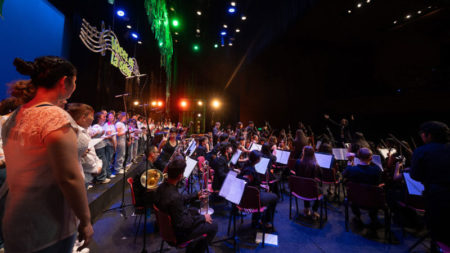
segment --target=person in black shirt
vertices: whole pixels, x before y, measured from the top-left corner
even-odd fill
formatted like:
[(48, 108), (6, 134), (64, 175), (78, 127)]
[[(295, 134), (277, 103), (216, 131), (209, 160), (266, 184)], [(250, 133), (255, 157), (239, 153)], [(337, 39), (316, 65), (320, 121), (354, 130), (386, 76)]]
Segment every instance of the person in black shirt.
[[(176, 156), (168, 165), (168, 180), (157, 188), (155, 203), (158, 208), (163, 212), (167, 213), (171, 218), (174, 231), (178, 242), (184, 242), (202, 235), (203, 234), (207, 234), (207, 242), (210, 243), (213, 239), (218, 231), (218, 227), (217, 223), (213, 223), (212, 217), (208, 214), (200, 215), (197, 208), (186, 208), (186, 205), (196, 199), (201, 198), (201, 193), (195, 192), (186, 196), (179, 193), (176, 184), (183, 179), (183, 175), (186, 164), (185, 159), (181, 156)], [(186, 252), (205, 252), (207, 245), (203, 240), (195, 244), (188, 246)]]
[(175, 151), (178, 146), (178, 140), (176, 139), (177, 135), (177, 129), (175, 128), (171, 128), (169, 133), (169, 137), (164, 137), (162, 141), (160, 143), (157, 149), (161, 152), (160, 155), (155, 162), (155, 165), (158, 169), (162, 171), (164, 170), (172, 155)]
[[(134, 205), (139, 206), (145, 206), (151, 208), (153, 204), (154, 194), (154, 192), (148, 191), (146, 190), (144, 186), (142, 186), (140, 179), (141, 176), (144, 172), (146, 168), (144, 167), (138, 167), (141, 168), (141, 169), (133, 179), (133, 187), (135, 198), (136, 204)], [(148, 163), (148, 169), (156, 169), (156, 168), (153, 163), (155, 162), (158, 156), (158, 150), (156, 146), (152, 146), (149, 148)]]
[[(372, 151), (367, 148), (361, 148), (358, 152), (358, 156), (360, 160), (360, 164), (353, 166), (349, 166), (344, 170), (343, 175), (346, 180), (354, 183), (372, 185), (378, 185), (382, 183), (382, 170), (377, 164), (371, 163), (372, 159)], [(360, 225), (364, 224), (360, 218), (361, 214), (359, 207), (354, 204), (351, 205), (352, 211), (355, 216), (355, 222)], [(368, 212), (374, 227), (379, 226), (379, 222), (377, 218), (378, 209), (372, 209)]]
[(225, 179), (230, 169), (228, 165), (228, 163), (231, 158), (232, 148), (230, 144), (225, 144), (220, 146), (220, 154), (212, 161), (210, 165), (211, 167), (214, 171), (214, 178), (212, 183), (212, 187), (214, 191), (218, 191), (220, 190)]
[[(238, 176), (238, 178), (244, 179), (247, 183), (248, 186), (253, 186), (259, 189), (261, 184), (260, 175), (255, 169), (255, 165), (260, 161), (261, 155), (259, 151), (253, 150), (249, 155), (249, 163), (246, 165)], [(266, 224), (267, 224), (267, 228), (271, 228), (273, 226), (269, 223), (272, 222), (273, 224), (274, 215), (278, 197), (276, 194), (270, 192), (260, 191), (260, 198), (261, 206), (267, 206), (266, 212), (264, 216)], [(258, 213), (252, 214), (252, 225), (256, 226), (260, 217), (259, 218)]]
[(199, 144), (196, 148), (194, 154), (195, 158), (202, 156), (206, 158), (207, 153), (206, 148), (206, 144), (207, 138), (205, 137), (201, 137), (198, 142), (199, 142)]
[(448, 231), (450, 227), (450, 154), (449, 129), (447, 125), (441, 122), (425, 122), (420, 128), (420, 134), (422, 139), (425, 144), (414, 151), (411, 164), (410, 173), (412, 178), (423, 183), (425, 188), (423, 194), (425, 198), (426, 222), (431, 234), (432, 239), (450, 246), (450, 237)]

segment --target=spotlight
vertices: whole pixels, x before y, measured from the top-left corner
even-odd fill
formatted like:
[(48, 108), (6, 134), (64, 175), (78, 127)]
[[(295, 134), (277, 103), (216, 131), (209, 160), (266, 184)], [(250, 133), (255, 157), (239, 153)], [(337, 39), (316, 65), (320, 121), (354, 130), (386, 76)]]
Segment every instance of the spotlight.
[(397, 20), (395, 20), (394, 19), (393, 24), (397, 24)]
[(174, 32), (175, 36), (176, 35), (180, 34), (178, 32)]
[(133, 32), (132, 31), (131, 35), (134, 39), (138, 39), (139, 37), (137, 33)]
[(238, 27), (235, 31), (237, 32), (235, 33), (239, 33), (240, 31), (240, 29)]
[(187, 109), (188, 104), (186, 100), (181, 100), (180, 104), (181, 108), (185, 109), (186, 107)]
[(197, 117), (199, 117), (200, 119), (201, 115), (200, 112), (199, 114), (198, 112)]
[(423, 12), (419, 10), (418, 12), (417, 10), (417, 14), (421, 14)]
[(178, 27), (179, 25), (179, 21), (177, 19), (173, 19), (175, 20), (172, 20), (172, 24), (174, 27)]
[(407, 14), (405, 18), (407, 19), (410, 19), (411, 17), (411, 15), (409, 14), (408, 15)]
[(152, 106), (156, 106), (157, 104), (157, 102), (156, 101), (152, 101), (151, 104)]
[(229, 27), (225, 24), (224, 23), (223, 28), (227, 28)]
[(125, 16), (125, 12), (123, 10), (119, 10), (115, 13), (120, 17), (121, 17)]
[(133, 101), (135, 102), (133, 103), (135, 106), (139, 105), (139, 101), (135, 100), (137, 101)]
[(236, 9), (234, 7), (230, 7), (228, 10), (229, 13), (235, 13)]
[(366, 3), (370, 3), (372, 1), (370, 0), (366, 0)]
[(221, 34), (223, 36), (225, 36), (227, 34), (226, 31), (222, 31)]
[(200, 106), (204, 105), (203, 104), (203, 102), (202, 101), (198, 101), (197, 105), (198, 104)]
[(200, 33), (200, 29), (196, 29), (196, 33)]
[(157, 103), (158, 107), (162, 107), (163, 103), (162, 101), (158, 101)]
[(349, 15), (350, 14), (353, 12), (350, 10), (347, 11)]
[(235, 5), (236, 7), (236, 2), (231, 2), (230, 5), (234, 7)]
[(246, 16), (242, 16), (241, 19), (241, 20), (245, 20), (244, 21), (248, 18)]
[(215, 99), (212, 101), (212, 107), (215, 109), (219, 109), (221, 105), (221, 102), (219, 100)]
[(361, 8), (362, 7), (362, 3), (358, 3), (357, 6), (357, 8)]
[(218, 43), (214, 44), (214, 48), (218, 48), (218, 44), (216, 44)]
[(131, 29), (132, 28), (131, 25), (127, 25), (126, 28)]
[(142, 44), (142, 41), (138, 41), (138, 44)]
[(232, 46), (233, 46), (233, 42), (232, 44), (231, 42), (227, 45)]
[(199, 16), (203, 15), (201, 14), (203, 13), (199, 10), (195, 13)]

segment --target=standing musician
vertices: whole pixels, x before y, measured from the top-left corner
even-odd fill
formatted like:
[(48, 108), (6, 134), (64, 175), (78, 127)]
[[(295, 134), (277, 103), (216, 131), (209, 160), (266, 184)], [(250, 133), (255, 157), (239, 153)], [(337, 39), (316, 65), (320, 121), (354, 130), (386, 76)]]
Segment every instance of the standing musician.
[(246, 131), (249, 136), (251, 137), (257, 135), (257, 131), (256, 129), (253, 121), (249, 121), (249, 123), (247, 127), (246, 126)]
[[(178, 182), (183, 179), (183, 175), (186, 164), (185, 159), (181, 156), (175, 156), (173, 160), (167, 165), (168, 180), (158, 187), (156, 194), (155, 204), (161, 211), (167, 213), (171, 218), (173, 227), (177, 241), (184, 242), (197, 237), (203, 234), (207, 235), (206, 240), (209, 244), (213, 239), (218, 231), (218, 227), (217, 223), (213, 223), (212, 217), (208, 214), (202, 215), (199, 214), (197, 209), (193, 208), (186, 208), (186, 205), (196, 199), (204, 197), (201, 193), (194, 192), (194, 193), (187, 195), (183, 195), (178, 192), (177, 185)], [(205, 252), (207, 245), (204, 240), (202, 240), (194, 244), (190, 244), (185, 252)]]
[[(337, 121), (332, 120), (328, 114), (325, 114), (324, 117), (330, 123), (338, 128), (339, 128), (339, 137), (337, 141), (343, 145), (343, 143), (347, 143), (351, 142), (353, 134), (350, 128), (349, 122), (347, 119), (343, 118), (341, 119), (340, 123), (336, 122)], [(355, 116), (351, 115), (351, 120), (354, 121), (354, 117)]]
[(221, 124), (220, 122), (216, 122), (212, 132), (213, 134), (213, 144), (216, 144), (219, 138), (219, 137), (222, 133), (220, 129)]
[(243, 135), (244, 130), (243, 125), (243, 123), (242, 122), (238, 122), (236, 126), (236, 128), (235, 133), (237, 138), (238, 138)]
[(177, 136), (177, 129), (175, 128), (171, 128), (169, 132), (169, 137), (164, 137), (162, 141), (160, 143), (158, 147), (158, 151), (160, 152), (160, 155), (155, 162), (155, 166), (160, 170), (163, 171), (169, 161), (170, 158), (175, 151), (179, 144), (176, 138)]
[[(261, 185), (260, 175), (258, 173), (255, 168), (255, 165), (260, 161), (261, 155), (259, 151), (253, 150), (255, 151), (250, 152), (249, 157), (249, 163), (246, 165), (238, 176), (238, 178), (244, 179), (247, 183), (248, 186), (253, 186), (259, 189)], [(260, 191), (260, 201), (262, 206), (267, 206), (264, 217), (265, 217), (266, 228), (273, 228), (273, 223), (274, 215), (278, 198), (276, 194), (264, 191)], [(252, 226), (255, 227), (259, 225), (259, 219), (262, 218), (258, 216), (258, 213), (254, 213), (252, 216)]]
[[(135, 196), (136, 206), (141, 206), (152, 207), (152, 202), (154, 198), (153, 196), (153, 192), (149, 192), (141, 183), (140, 179), (142, 174), (146, 171), (145, 167), (140, 167), (138, 168), (142, 168), (138, 173), (133, 179), (133, 188)], [(149, 149), (149, 153), (147, 158), (148, 160), (148, 167), (147, 169), (157, 169), (154, 164), (158, 156), (159, 152), (156, 146), (151, 146)]]

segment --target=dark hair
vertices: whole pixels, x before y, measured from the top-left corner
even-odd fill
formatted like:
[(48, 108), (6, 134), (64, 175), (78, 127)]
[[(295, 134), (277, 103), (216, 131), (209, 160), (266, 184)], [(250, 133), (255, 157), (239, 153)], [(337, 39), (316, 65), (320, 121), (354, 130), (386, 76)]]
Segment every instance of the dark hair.
[(177, 128), (173, 127), (172, 127), (169, 132), (170, 133), (178, 133), (178, 132)]
[(426, 135), (431, 135), (432, 142), (442, 143), (446, 143), (449, 142), (449, 129), (447, 125), (445, 123), (437, 121), (430, 121), (423, 123), (420, 127), (420, 133), (424, 133)]
[(221, 134), (219, 138), (220, 142), (227, 140), (226, 139), (230, 136), (228, 134), (224, 133), (222, 135)]
[(9, 93), (18, 100), (19, 103), (24, 104), (28, 102), (34, 98), (36, 93), (36, 89), (35, 85), (30, 81), (32, 80), (19, 80), (15, 82), (8, 84), (9, 88)]
[(265, 143), (262, 145), (261, 152), (264, 155), (270, 155), (271, 153), (271, 145), (269, 143)]
[(186, 165), (185, 159), (181, 156), (176, 156), (168, 165), (168, 177), (171, 179), (175, 179), (181, 174), (183, 174), (185, 169)]
[(229, 147), (231, 147), (231, 144), (221, 144), (219, 148), (220, 153), (223, 155), (224, 155)]
[(96, 114), (95, 112), (93, 124), (99, 124), (100, 119), (103, 114), (103, 112), (97, 112)]
[(259, 160), (261, 156), (260, 152), (256, 150), (252, 150), (254, 151), (250, 152), (249, 157), (249, 162), (251, 165), (255, 165)]
[(82, 117), (83, 116), (89, 113), (94, 112), (94, 110), (90, 105), (79, 103), (71, 103), (67, 105), (67, 111), (72, 117), (72, 118), (76, 121)]
[(330, 154), (332, 154), (332, 146), (328, 143), (322, 143), (319, 148), (318, 152)]
[(33, 84), (37, 87), (44, 87), (49, 89), (53, 88), (56, 84), (62, 77), (66, 76), (70, 78), (76, 76), (77, 72), (76, 68), (68, 61), (59, 57), (53, 56), (46, 56), (37, 58), (32, 62), (25, 61), (19, 58), (15, 58), (13, 63), (19, 73), (25, 75), (30, 76)]

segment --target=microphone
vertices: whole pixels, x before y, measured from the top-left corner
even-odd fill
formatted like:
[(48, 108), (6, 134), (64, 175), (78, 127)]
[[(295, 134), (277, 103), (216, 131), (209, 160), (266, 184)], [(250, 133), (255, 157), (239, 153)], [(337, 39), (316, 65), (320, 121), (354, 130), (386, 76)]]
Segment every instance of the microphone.
[(123, 97), (128, 96), (129, 96), (129, 93), (123, 93), (125, 94), (120, 94), (115, 96), (115, 98)]

